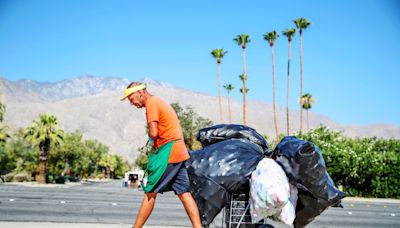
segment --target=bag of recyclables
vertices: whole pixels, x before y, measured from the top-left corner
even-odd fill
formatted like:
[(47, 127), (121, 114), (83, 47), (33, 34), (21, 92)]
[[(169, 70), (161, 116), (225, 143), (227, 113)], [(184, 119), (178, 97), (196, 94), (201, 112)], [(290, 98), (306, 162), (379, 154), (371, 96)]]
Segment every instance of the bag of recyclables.
[[(291, 196), (290, 186), (285, 173), (281, 167), (272, 158), (263, 158), (258, 164), (255, 171), (253, 171), (250, 181), (250, 210), (253, 223), (271, 216), (276, 219), (288, 225), (292, 225), (295, 218), (295, 206), (289, 201)], [(294, 192), (294, 198), (297, 192)]]

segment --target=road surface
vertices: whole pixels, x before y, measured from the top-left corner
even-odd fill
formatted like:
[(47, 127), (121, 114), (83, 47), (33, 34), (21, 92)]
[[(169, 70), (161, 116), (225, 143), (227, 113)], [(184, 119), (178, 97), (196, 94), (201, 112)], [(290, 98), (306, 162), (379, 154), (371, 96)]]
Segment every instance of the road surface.
[[(44, 227), (49, 221), (50, 227), (66, 227), (61, 225), (85, 224), (103, 224), (118, 227), (131, 227), (143, 197), (143, 192), (140, 190), (123, 187), (120, 180), (105, 182), (92, 182), (84, 184), (51, 185), (23, 184), (0, 184), (0, 227), (18, 227), (18, 223), (25, 222), (36, 222), (34, 223), (25, 223), (19, 227), (26, 227), (26, 224), (42, 224), (37, 227)], [(400, 200), (370, 199), (347, 198), (343, 202), (344, 208), (329, 208), (307, 227), (327, 227), (400, 227)], [(190, 223), (178, 198), (171, 193), (166, 193), (158, 196), (154, 211), (147, 223), (148, 227), (155, 226), (190, 227)], [(222, 227), (222, 216), (218, 215), (211, 227)], [(272, 221), (268, 221), (277, 228), (284, 228), (288, 226)], [(54, 226), (54, 222), (60, 226)], [(78, 225), (75, 227), (84, 227)]]

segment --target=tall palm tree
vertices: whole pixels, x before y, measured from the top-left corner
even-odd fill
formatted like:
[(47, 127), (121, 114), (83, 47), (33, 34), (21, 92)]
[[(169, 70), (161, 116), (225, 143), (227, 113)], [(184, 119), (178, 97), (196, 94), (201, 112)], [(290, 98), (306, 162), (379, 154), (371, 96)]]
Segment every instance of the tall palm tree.
[(226, 90), (228, 94), (228, 107), (229, 117), (229, 121), (230, 125), (232, 123), (231, 118), (231, 113), (230, 98), (230, 93), (234, 88), (232, 84), (228, 84), (224, 85), (224, 87)]
[[(303, 92), (303, 77), (302, 72), (303, 74), (302, 65), (302, 33), (304, 29), (308, 29), (307, 28), (311, 23), (306, 19), (302, 17), (301, 18), (294, 20), (294, 22), (296, 26), (299, 31), (300, 37), (300, 99), (302, 98)], [(302, 109), (302, 105), (300, 102), (300, 126), (299, 130), (301, 135), (302, 127), (302, 116), (303, 114)]]
[(307, 93), (303, 95), (301, 99), (302, 109), (304, 109), (306, 110), (307, 120), (307, 132), (309, 129), (309, 109), (311, 109), (314, 102), (314, 100), (311, 94), (309, 93)]
[(223, 116), (222, 112), (221, 95), (221, 83), (220, 70), (220, 66), (221, 60), (227, 52), (226, 50), (225, 52), (223, 48), (219, 48), (221, 49), (214, 49), (211, 53), (212, 56), (217, 59), (218, 67), (218, 90), (219, 104), (219, 108), (220, 120), (222, 123), (222, 116)]
[(268, 41), (271, 48), (272, 56), (272, 75), (273, 95), (273, 104), (274, 120), (275, 134), (277, 140), (279, 136), (277, 122), (276, 102), (276, 92), (275, 73), (274, 53), (274, 45), (275, 41), (279, 36), (275, 30), (272, 31), (265, 34), (264, 35), (264, 39)]
[(0, 122), (2, 122), (4, 120), (5, 106), (1, 101), (0, 103)]
[(296, 29), (292, 28), (291, 29), (287, 29), (281, 33), (288, 38), (288, 55), (287, 74), (287, 87), (286, 106), (286, 111), (287, 129), (287, 134), (285, 135), (289, 135), (290, 133), (290, 129), (289, 110), (289, 106), (290, 88), (290, 50), (291, 46), (292, 38), (295, 34)]
[(38, 119), (34, 120), (31, 125), (32, 126), (27, 127), (24, 134), (26, 139), (27, 139), (34, 145), (38, 145), (40, 150), (39, 161), (39, 175), (37, 179), (38, 183), (46, 183), (46, 173), (48, 156), (51, 149), (50, 147), (51, 143), (60, 144), (62, 141), (64, 132), (60, 129), (58, 123), (57, 118), (53, 115), (41, 114)]
[[(242, 35), (237, 35), (237, 37), (233, 39), (238, 45), (242, 47), (242, 51), (243, 69), (243, 75), (245, 75), (245, 80), (242, 80), (244, 90), (247, 91), (246, 88), (247, 73), (246, 72), (246, 44), (249, 43), (250, 43), (250, 35), (246, 34), (240, 34)], [(246, 93), (243, 93), (243, 125), (246, 125)]]

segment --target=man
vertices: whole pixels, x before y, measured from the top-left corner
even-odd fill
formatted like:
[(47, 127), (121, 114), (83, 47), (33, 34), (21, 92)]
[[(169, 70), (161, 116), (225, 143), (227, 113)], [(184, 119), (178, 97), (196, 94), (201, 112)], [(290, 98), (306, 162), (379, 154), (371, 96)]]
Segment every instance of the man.
[(149, 156), (148, 163), (146, 171), (147, 175), (147, 182), (142, 184), (145, 194), (133, 228), (141, 228), (145, 223), (153, 210), (157, 194), (173, 190), (181, 201), (191, 221), (193, 227), (200, 228), (201, 224), (198, 208), (190, 192), (190, 185), (188, 175), (184, 163), (189, 157), (189, 155), (183, 140), (183, 135), (177, 115), (171, 106), (161, 99), (150, 94), (146, 89), (146, 85), (139, 82), (133, 82), (124, 90), (124, 96), (120, 100), (128, 99), (130, 103), (138, 108), (145, 108), (147, 121), (149, 130), (149, 138), (153, 140), (156, 152)]

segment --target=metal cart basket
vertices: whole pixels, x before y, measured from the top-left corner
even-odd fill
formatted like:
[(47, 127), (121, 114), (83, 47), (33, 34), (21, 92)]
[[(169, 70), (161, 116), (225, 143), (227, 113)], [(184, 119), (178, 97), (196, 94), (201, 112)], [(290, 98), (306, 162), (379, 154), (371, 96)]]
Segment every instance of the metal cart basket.
[(223, 219), (223, 223), (222, 227), (231, 228), (273, 228), (273, 226), (266, 223), (265, 219), (258, 223), (252, 223), (250, 212), (249, 195), (248, 193), (232, 193), (231, 198), (229, 204), (224, 209)]

